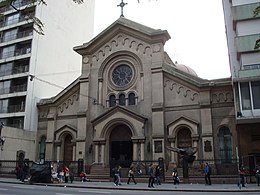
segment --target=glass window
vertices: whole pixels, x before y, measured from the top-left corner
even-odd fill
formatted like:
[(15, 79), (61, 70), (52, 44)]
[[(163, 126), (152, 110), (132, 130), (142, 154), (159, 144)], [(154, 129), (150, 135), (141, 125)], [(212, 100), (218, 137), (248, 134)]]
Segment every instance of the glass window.
[(109, 100), (109, 107), (112, 107), (116, 105), (116, 100), (115, 95), (110, 95)]
[(260, 109), (260, 97), (259, 99), (260, 95), (260, 83), (259, 81), (257, 82), (252, 82), (251, 85), (252, 90), (253, 102), (253, 108), (256, 109)]
[(19, 22), (19, 13), (12, 15), (6, 17), (6, 25), (9, 25), (14, 24)]
[(8, 100), (6, 99), (2, 100), (0, 100), (0, 113), (7, 113), (8, 104)]
[(7, 41), (14, 40), (16, 37), (17, 33), (17, 29), (11, 29), (13, 30), (9, 30), (5, 32), (4, 31), (3, 40), (3, 41)]
[(12, 73), (12, 71), (13, 63), (6, 63), (1, 65), (0, 66), (0, 76), (11, 75)]
[(4, 58), (13, 57), (14, 55), (15, 50), (15, 46), (13, 45), (11, 46), (10, 46), (3, 48), (2, 53), (2, 58)]
[(125, 106), (125, 95), (124, 94), (120, 94), (119, 97), (119, 105)]
[(136, 100), (135, 95), (134, 93), (130, 93), (128, 96), (128, 104), (131, 105), (135, 105), (135, 98)]
[(249, 83), (242, 83), (240, 84), (241, 88), (241, 92), (242, 104), (242, 109), (245, 110), (250, 110), (251, 108), (250, 94), (249, 89)]
[(12, 82), (8, 81), (2, 81), (4, 82), (0, 82), (0, 94), (4, 94), (9, 93), (10, 89), (10, 83)]
[(219, 131), (219, 147), (220, 159), (224, 161), (224, 162), (228, 162), (231, 161), (232, 157), (232, 144), (231, 135), (230, 131), (228, 127), (221, 127)]

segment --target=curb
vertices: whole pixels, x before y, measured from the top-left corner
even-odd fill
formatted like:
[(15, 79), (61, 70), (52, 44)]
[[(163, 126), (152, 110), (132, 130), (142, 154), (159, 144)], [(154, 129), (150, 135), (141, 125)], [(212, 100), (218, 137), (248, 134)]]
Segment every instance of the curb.
[(184, 188), (178, 189), (178, 187), (177, 186), (173, 186), (173, 188), (152, 188), (138, 187), (130, 188), (132, 187), (117, 186), (119, 187), (112, 186), (112, 182), (111, 184), (111, 188), (110, 186), (95, 186), (91, 185), (87, 186), (83, 186), (75, 184), (71, 184), (69, 183), (68, 185), (63, 183), (62, 184), (42, 183), (31, 183), (33, 184), (19, 182), (13, 181), (1, 181), (0, 179), (0, 183), (9, 183), (13, 184), (30, 185), (46, 186), (55, 187), (60, 187), (75, 188), (79, 188), (84, 189), (82, 188), (89, 189), (99, 189), (118, 190), (122, 190), (141, 191), (163, 191), (182, 192), (260, 192), (260, 188), (258, 189), (248, 189), (244, 188), (240, 189), (239, 188), (235, 189), (212, 189), (208, 188), (202, 189), (182, 189)]

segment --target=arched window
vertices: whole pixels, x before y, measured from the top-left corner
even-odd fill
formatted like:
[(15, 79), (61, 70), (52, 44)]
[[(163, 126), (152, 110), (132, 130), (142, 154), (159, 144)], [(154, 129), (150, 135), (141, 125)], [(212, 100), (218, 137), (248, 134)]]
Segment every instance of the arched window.
[(45, 160), (45, 156), (46, 142), (46, 137), (44, 136), (42, 136), (40, 141), (39, 144), (39, 157), (40, 161), (43, 160)]
[(232, 158), (232, 136), (230, 131), (228, 127), (221, 127), (219, 131), (218, 138), (219, 136), (219, 149), (220, 159), (225, 162), (231, 162)]
[(109, 100), (109, 107), (112, 107), (116, 105), (116, 99), (115, 95), (110, 95)]
[(119, 97), (119, 105), (125, 106), (125, 95), (124, 94), (120, 94)]
[(135, 94), (134, 93), (130, 93), (128, 96), (128, 105), (135, 105), (136, 103), (135, 101), (136, 97), (135, 99)]

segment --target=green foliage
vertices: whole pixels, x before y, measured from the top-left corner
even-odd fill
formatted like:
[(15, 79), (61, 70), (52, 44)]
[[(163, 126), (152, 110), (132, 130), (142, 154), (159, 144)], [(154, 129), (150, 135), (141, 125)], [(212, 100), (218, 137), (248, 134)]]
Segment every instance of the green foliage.
[[(253, 13), (255, 18), (256, 17), (260, 14), (260, 6), (256, 7)], [(256, 41), (254, 49), (256, 49), (254, 50), (260, 49), (260, 36), (258, 40), (256, 40)]]
[(255, 50), (260, 49), (260, 36), (259, 39), (256, 41), (254, 49), (257, 49)]
[[(44, 25), (40, 19), (34, 16), (27, 15), (27, 20), (33, 20), (34, 24), (34, 31), (41, 35), (44, 35)], [(0, 2), (0, 7), (10, 6), (15, 10), (18, 12), (20, 11), (19, 8), (16, 7), (12, 5), (12, 4), (14, 0), (4, 0)], [(38, 3), (38, 5), (40, 4), (47, 5), (46, 1), (44, 0), (32, 0), (32, 4), (34, 3)], [(73, 0), (73, 2), (80, 4), (84, 3), (84, 0)], [(4, 15), (0, 14), (0, 20), (1, 22), (4, 18)]]
[(84, 0), (73, 0), (73, 2), (80, 4), (84, 3)]
[(258, 6), (258, 8), (257, 6), (253, 12), (253, 16), (256, 17), (260, 14), (260, 6)]

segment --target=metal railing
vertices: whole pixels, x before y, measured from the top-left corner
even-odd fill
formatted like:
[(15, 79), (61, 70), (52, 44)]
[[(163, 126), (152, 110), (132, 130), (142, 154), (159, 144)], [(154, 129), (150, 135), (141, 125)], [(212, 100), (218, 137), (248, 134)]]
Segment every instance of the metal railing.
[(31, 52), (31, 47), (24, 47), (26, 48), (16, 49), (18, 50), (3, 53), (0, 55), (0, 59), (3, 59), (12, 57), (21, 55), (26, 54), (32, 53)]
[(0, 95), (5, 94), (11, 93), (22, 92), (27, 90), (27, 84), (23, 84), (21, 85), (17, 85), (5, 88), (0, 89)]
[(0, 39), (0, 43), (6, 42), (21, 38), (27, 37), (32, 35), (33, 33), (33, 31), (31, 30), (26, 30), (28, 31), (19, 32), (15, 34), (10, 35), (1, 37)]
[(23, 104), (19, 104), (17, 105), (10, 105), (7, 107), (1, 107), (0, 109), (0, 113), (9, 113), (24, 112), (25, 110), (25, 105)]
[[(17, 8), (19, 8), (23, 6), (32, 4), (34, 1), (32, 0), (24, 0), (18, 3), (19, 4), (15, 4), (13, 5)], [(5, 6), (7, 7), (0, 8), (0, 13), (3, 13), (10, 10), (11, 10), (15, 9), (10, 6)]]
[(20, 22), (26, 21), (27, 19), (27, 21), (36, 15), (34, 14), (30, 14), (28, 15), (20, 16), (19, 18), (11, 19), (13, 20), (8, 20), (0, 22), (0, 28), (15, 24), (19, 23)]
[(8, 69), (0, 71), (0, 76), (4, 76), (16, 74), (28, 72), (29, 70), (29, 65), (18, 65), (20, 66), (16, 66), (12, 69)]

